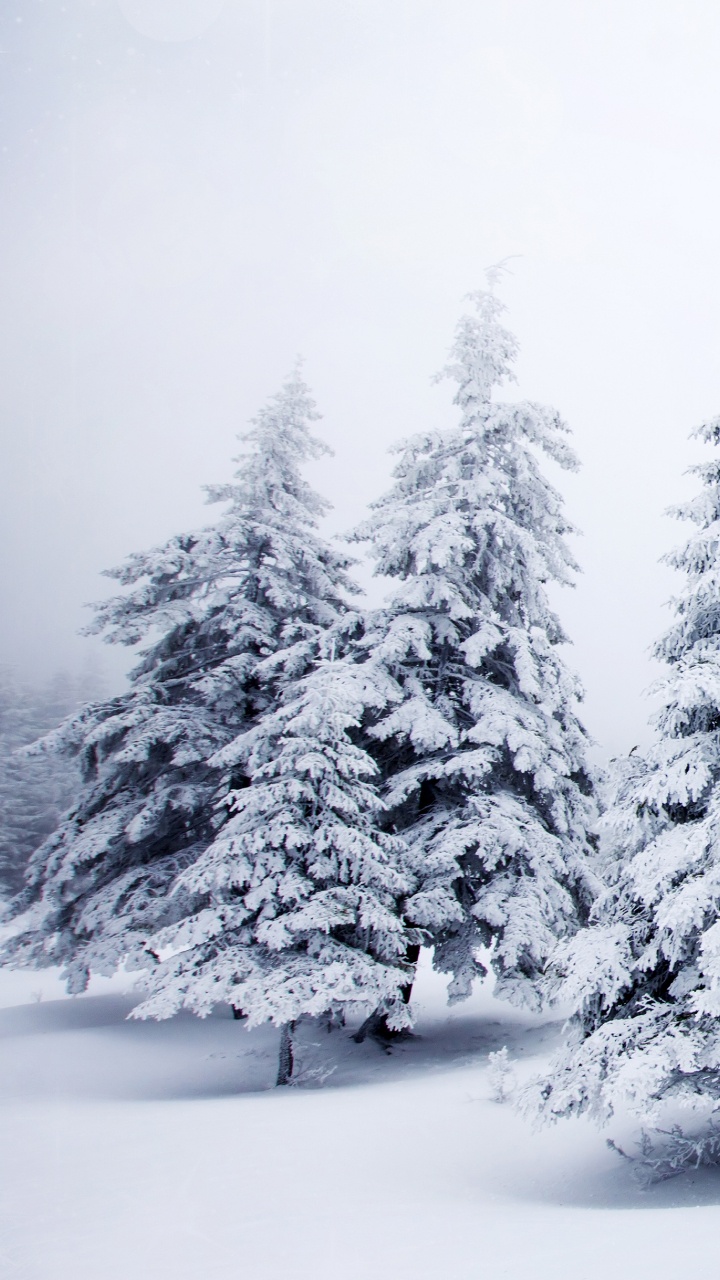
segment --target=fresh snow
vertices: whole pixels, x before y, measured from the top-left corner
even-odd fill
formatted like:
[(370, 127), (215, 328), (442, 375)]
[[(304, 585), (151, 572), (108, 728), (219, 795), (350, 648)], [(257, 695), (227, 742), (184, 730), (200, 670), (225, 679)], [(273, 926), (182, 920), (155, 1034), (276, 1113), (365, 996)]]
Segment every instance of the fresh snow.
[(597, 1280), (631, 1275), (634, 1280), (676, 1280), (704, 1272), (715, 1253), (720, 1215), (720, 1173), (705, 1170), (641, 1191), (627, 1166), (605, 1147), (605, 1134), (582, 1119), (535, 1132), (508, 1105), (493, 1102), (488, 1055), (507, 1045), (511, 1066), (521, 1081), (543, 1066), (559, 1037), (559, 1025), (494, 1001), (486, 984), (462, 1005), (447, 1009), (443, 979), (432, 971), (425, 953), (414, 993), (417, 1038), (400, 1043), (387, 1055), (373, 1042), (355, 1045), (347, 1029), (328, 1032), (310, 1022), (300, 1030), (299, 1087), (274, 1089), (278, 1032), (268, 1025), (249, 1031), (221, 1005), (204, 1021), (184, 1012), (163, 1023), (125, 1020), (138, 995), (128, 994), (129, 979), (93, 980), (87, 995), (67, 999), (55, 972), (0, 971), (0, 1142), (5, 1164), (0, 1190), (0, 1274), (7, 1280), (187, 1280), (364, 1280), (375, 1275), (401, 1280)]

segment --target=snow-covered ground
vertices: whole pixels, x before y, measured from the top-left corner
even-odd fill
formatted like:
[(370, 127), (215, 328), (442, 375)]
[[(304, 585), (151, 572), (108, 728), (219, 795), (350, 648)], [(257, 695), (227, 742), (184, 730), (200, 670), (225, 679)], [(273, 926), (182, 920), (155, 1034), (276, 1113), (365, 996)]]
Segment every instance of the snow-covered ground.
[(481, 990), (468, 1004), (447, 1010), (442, 983), (424, 966), (416, 987), (417, 1037), (385, 1053), (373, 1043), (354, 1045), (345, 1031), (304, 1030), (300, 1065), (304, 1086), (274, 1090), (277, 1032), (265, 1027), (250, 1033), (222, 1007), (204, 1022), (187, 1015), (160, 1024), (125, 1021), (134, 999), (111, 983), (97, 983), (86, 997), (64, 999), (56, 975), (0, 972), (0, 1150), (2, 1154), (0, 1273), (4, 1280), (362, 1280), (375, 1276), (403, 1280), (624, 1280), (679, 1280), (693, 1274), (714, 1275), (720, 1234), (720, 1174), (704, 1170), (642, 1192), (596, 1128), (579, 1121), (536, 1133), (507, 1106), (491, 1101), (487, 1054), (507, 1043), (520, 1077), (539, 1066), (557, 1038), (558, 1026), (516, 1013)]

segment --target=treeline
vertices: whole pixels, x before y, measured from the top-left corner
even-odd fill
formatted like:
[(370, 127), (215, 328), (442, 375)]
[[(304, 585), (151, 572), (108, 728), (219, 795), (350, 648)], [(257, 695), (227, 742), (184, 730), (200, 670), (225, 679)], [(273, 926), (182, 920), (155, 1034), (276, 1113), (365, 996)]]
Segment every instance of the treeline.
[(92, 675), (76, 677), (61, 673), (39, 685), (20, 678), (14, 669), (0, 666), (0, 897), (9, 898), (22, 889), (29, 857), (55, 829), (74, 798), (81, 781), (79, 769), (72, 759), (34, 744), (97, 692), (98, 680)]
[[(82, 775), (74, 803), (29, 859), (24, 886), (11, 903), (16, 930), (4, 949), (7, 963), (62, 966), (70, 991), (83, 991), (92, 972), (111, 973), (121, 964), (144, 971), (145, 997), (133, 1016), (163, 1018), (185, 1006), (202, 1015), (224, 1000), (253, 1024), (270, 1019), (281, 1029), (279, 1083), (292, 1077), (292, 1031), (301, 1017), (356, 1018), (356, 1035), (401, 1036), (412, 1023), (411, 993), (419, 949), (432, 947), (435, 968), (448, 975), (450, 1000), (462, 999), (490, 963), (499, 996), (532, 1006), (572, 997), (577, 1009), (564, 1057), (527, 1093), (525, 1102), (552, 1117), (590, 1110), (607, 1118), (622, 1101), (649, 1116), (670, 1099), (699, 1099), (712, 1110), (720, 1093), (720, 1042), (715, 1028), (720, 978), (720, 867), (716, 831), (720, 761), (720, 466), (700, 465), (701, 496), (677, 513), (695, 522), (695, 535), (670, 560), (687, 577), (672, 629), (657, 647), (668, 671), (655, 746), (616, 765), (600, 787), (587, 760), (588, 738), (577, 715), (581, 689), (561, 657), (565, 633), (546, 596), (549, 582), (571, 583), (575, 571), (562, 499), (543, 473), (543, 455), (567, 470), (577, 466), (559, 413), (536, 403), (501, 400), (518, 349), (491, 284), (459, 322), (444, 374), (454, 386), (457, 426), (412, 437), (398, 445), (393, 485), (349, 539), (366, 546), (391, 587), (382, 609), (363, 608), (346, 549), (321, 537), (317, 523), (328, 505), (303, 480), (302, 465), (326, 449), (312, 431), (318, 414), (298, 367), (244, 435), (235, 481), (208, 491), (226, 509), (213, 525), (132, 557), (110, 574), (124, 590), (98, 607), (91, 630), (112, 643), (143, 645), (126, 694), (86, 704), (44, 740), (43, 750), (71, 763)], [(655, 1164), (679, 1168), (688, 1140), (679, 1134)], [(709, 444), (720, 442), (720, 419), (699, 429)], [(713, 1126), (693, 1152), (715, 1150)]]

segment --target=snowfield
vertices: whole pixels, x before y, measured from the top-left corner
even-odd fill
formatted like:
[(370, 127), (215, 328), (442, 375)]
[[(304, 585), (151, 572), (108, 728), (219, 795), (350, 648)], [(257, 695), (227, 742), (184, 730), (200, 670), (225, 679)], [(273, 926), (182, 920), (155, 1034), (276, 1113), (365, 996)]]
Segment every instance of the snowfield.
[(519, 1078), (539, 1067), (557, 1040), (559, 1025), (519, 1014), (481, 990), (470, 1001), (449, 1011), (444, 1002), (444, 985), (425, 960), (416, 986), (417, 1036), (385, 1053), (373, 1042), (355, 1046), (346, 1030), (302, 1029), (298, 1087), (274, 1089), (278, 1032), (268, 1026), (249, 1032), (221, 1006), (205, 1022), (184, 1013), (161, 1024), (125, 1020), (137, 997), (111, 982), (95, 982), (88, 995), (67, 1000), (54, 973), (0, 972), (0, 1140), (4, 1166), (1, 1191), (0, 1270), (4, 1280), (362, 1280), (375, 1275), (401, 1280), (601, 1280), (674, 1280), (715, 1271), (720, 1231), (720, 1173), (706, 1170), (642, 1191), (595, 1127), (580, 1121), (537, 1132), (491, 1096), (487, 1054), (507, 1044)]

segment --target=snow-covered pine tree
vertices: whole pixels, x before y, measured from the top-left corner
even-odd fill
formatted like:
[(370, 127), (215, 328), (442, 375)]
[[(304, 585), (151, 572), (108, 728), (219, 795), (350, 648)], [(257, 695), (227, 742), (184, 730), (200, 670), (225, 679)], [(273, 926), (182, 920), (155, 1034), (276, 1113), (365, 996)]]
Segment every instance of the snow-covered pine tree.
[(150, 943), (156, 951), (172, 953), (147, 975), (148, 996), (132, 1016), (164, 1018), (185, 1006), (204, 1016), (219, 1001), (244, 1009), (250, 1026), (269, 1020), (282, 1028), (278, 1083), (288, 1083), (293, 1068), (292, 1031), (298, 1018), (381, 1008), (391, 1029), (409, 1026), (405, 956), (419, 935), (403, 921), (403, 902), (415, 885), (403, 839), (380, 831), (378, 822), (383, 806), (377, 795), (375, 763), (352, 740), (369, 703), (378, 697), (377, 683), (368, 689), (364, 666), (347, 659), (328, 659), (287, 687), (280, 705), (218, 755), (216, 764), (234, 769), (240, 761), (252, 784), (229, 794), (226, 803), (232, 814), (208, 849), (180, 877), (176, 891), (197, 901), (198, 911), (162, 931)]
[(23, 750), (54, 728), (83, 701), (83, 683), (61, 674), (41, 686), (22, 682), (12, 670), (4, 667), (0, 672), (0, 896), (9, 897), (21, 890), (27, 865), (32, 854), (55, 828), (79, 787), (80, 775), (75, 763), (43, 751), (29, 753)]
[[(691, 468), (703, 484), (698, 497), (673, 511), (678, 517), (690, 520), (697, 528), (684, 545), (666, 557), (666, 562), (686, 575), (684, 588), (674, 602), (675, 622), (655, 647), (655, 656), (668, 665), (667, 674), (655, 687), (661, 698), (655, 743), (644, 753), (635, 752), (616, 763), (611, 800), (600, 824), (608, 885), (593, 909), (593, 923), (564, 948), (558, 960), (564, 976), (562, 994), (576, 1003), (572, 1038), (546, 1079), (536, 1084), (528, 1102), (550, 1118), (587, 1111), (605, 1122), (619, 1105), (628, 1105), (650, 1122), (665, 1102), (699, 1105), (702, 1115), (720, 1106), (720, 705), (720, 463), (717, 458)], [(693, 434), (710, 445), (720, 446), (720, 417), (704, 424)], [(670, 1168), (674, 1158), (672, 1152), (663, 1157)]]
[[(28, 887), (15, 903), (16, 916), (26, 912), (27, 926), (8, 943), (5, 957), (26, 965), (63, 964), (69, 991), (82, 991), (91, 972), (112, 973), (123, 960), (142, 963), (146, 937), (183, 913), (182, 895), (168, 893), (177, 876), (196, 860), (215, 837), (217, 789), (243, 785), (243, 775), (208, 760), (250, 726), (276, 698), (285, 681), (301, 672), (315, 656), (319, 637), (343, 612), (349, 560), (318, 536), (316, 525), (327, 504), (301, 479), (300, 465), (328, 450), (309, 431), (318, 414), (298, 368), (252, 422), (234, 483), (209, 489), (209, 500), (230, 503), (215, 527), (173, 538), (158, 549), (135, 555), (109, 575), (131, 590), (100, 604), (89, 631), (103, 633), (107, 642), (133, 645), (149, 637), (152, 641), (131, 675), (129, 693), (89, 705), (51, 736), (50, 745), (81, 762), (86, 781), (76, 805), (31, 861)], [(274, 656), (273, 670), (261, 677), (258, 666)]]
[(394, 486), (354, 536), (370, 542), (378, 573), (396, 580), (387, 608), (379, 613), (367, 636), (368, 661), (381, 666), (396, 684), (396, 696), (369, 727), (369, 742), (382, 771), (395, 828), (409, 841), (415, 862), (424, 866), (423, 883), (407, 905), (408, 917), (434, 946), (435, 968), (452, 974), (450, 999), (467, 997), (475, 976), (484, 973), (477, 949), (490, 945), (499, 996), (535, 1004), (540, 980), (557, 939), (575, 929), (587, 910), (591, 894), (586, 831), (593, 811), (584, 731), (577, 717), (578, 681), (566, 668), (558, 648), (566, 638), (546, 595), (547, 582), (569, 583), (575, 566), (564, 537), (572, 529), (563, 514), (561, 497), (541, 472), (539, 453), (570, 470), (578, 465), (566, 439), (568, 429), (555, 410), (531, 402), (507, 403), (493, 400), (494, 390), (512, 376), (517, 341), (500, 323), (504, 308), (494, 293), (491, 289), (471, 295), (474, 311), (460, 318), (445, 375), (457, 383), (458, 427), (415, 436), (399, 447)]

